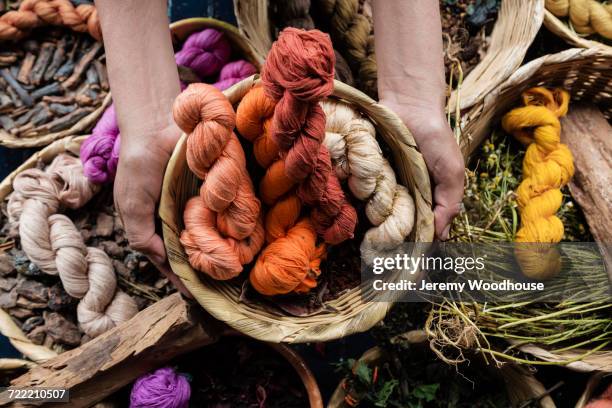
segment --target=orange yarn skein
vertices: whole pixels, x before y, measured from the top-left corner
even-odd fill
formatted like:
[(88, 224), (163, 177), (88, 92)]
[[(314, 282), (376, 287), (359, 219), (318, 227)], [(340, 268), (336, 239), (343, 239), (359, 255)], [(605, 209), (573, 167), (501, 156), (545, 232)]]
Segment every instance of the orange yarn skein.
[(233, 133), (235, 114), (231, 105), (224, 95), (215, 87), (205, 84), (192, 84), (178, 96), (174, 104), (174, 118), (179, 127), (189, 135), (187, 141), (187, 162), (190, 169), (204, 181), (200, 190), (200, 196), (192, 198), (187, 202), (184, 213), (185, 230), (181, 234), (181, 242), (185, 248), (192, 266), (216, 279), (223, 280), (235, 277), (243, 270), (242, 265), (251, 262), (263, 244), (263, 228), (260, 216), (260, 202), (255, 196), (250, 178), (247, 172), (245, 156), (239, 141)]
[(293, 190), (296, 183), (286, 177), (283, 160), (279, 160), (279, 149), (276, 143), (270, 136), (269, 130), (276, 103), (265, 94), (261, 87), (256, 87), (246, 94), (237, 109), (236, 122), (237, 128), (242, 136), (253, 143), (255, 158), (260, 166), (268, 169), (266, 174), (274, 174), (270, 177), (277, 182), (272, 186), (289, 193), (274, 200), (262, 187), (260, 192), (264, 201), (271, 206), (265, 218), (266, 241), (270, 245), (263, 250), (250, 274), (250, 282), (256, 290), (265, 295), (275, 295), (293, 292), (304, 293), (316, 286), (316, 279), (320, 273), (320, 263), (325, 254), (325, 245), (316, 246), (317, 233), (309, 218), (304, 217), (300, 221), (301, 202)]
[(277, 181), (281, 173), (298, 185), (297, 196), (307, 204), (313, 206), (312, 219), (317, 231), (327, 243), (336, 244), (352, 237), (357, 220), (356, 212), (346, 199), (335, 174), (332, 170), (329, 152), (324, 144), (326, 116), (318, 102), (332, 93), (335, 57), (329, 36), (317, 30), (308, 31), (287, 27), (279, 36), (270, 51), (262, 72), (263, 87), (267, 95), (277, 102), (270, 127), (270, 135), (283, 153), (282, 164), (274, 163), (265, 175), (260, 187), (263, 201), (274, 200), (287, 192), (288, 183), (284, 183), (281, 189)]

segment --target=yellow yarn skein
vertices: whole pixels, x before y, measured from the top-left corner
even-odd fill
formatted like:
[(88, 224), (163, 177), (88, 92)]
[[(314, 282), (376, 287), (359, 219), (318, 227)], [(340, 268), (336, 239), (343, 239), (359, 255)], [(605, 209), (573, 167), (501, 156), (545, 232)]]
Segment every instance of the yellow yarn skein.
[(519, 245), (516, 250), (518, 260), (525, 275), (535, 279), (546, 279), (556, 275), (561, 269), (560, 256), (556, 249), (548, 244), (560, 242), (564, 233), (564, 227), (560, 219), (555, 215), (562, 204), (562, 194), (560, 189), (569, 182), (574, 173), (573, 157), (568, 147), (560, 142), (561, 125), (559, 119), (567, 113), (570, 96), (566, 91), (560, 89), (550, 90), (538, 86), (522, 93), (524, 106), (514, 109), (505, 115), (502, 120), (502, 125), (505, 131), (511, 134), (522, 143), (528, 146), (523, 163), (523, 179), (517, 190), (517, 198), (521, 220), (521, 226), (516, 236), (516, 243), (540, 243), (544, 245)]
[(569, 15), (570, 20), (575, 31), (581, 34), (590, 34), (597, 33), (607, 39), (612, 39), (612, 4), (604, 4), (595, 0), (546, 0), (545, 7), (557, 17), (566, 17)]

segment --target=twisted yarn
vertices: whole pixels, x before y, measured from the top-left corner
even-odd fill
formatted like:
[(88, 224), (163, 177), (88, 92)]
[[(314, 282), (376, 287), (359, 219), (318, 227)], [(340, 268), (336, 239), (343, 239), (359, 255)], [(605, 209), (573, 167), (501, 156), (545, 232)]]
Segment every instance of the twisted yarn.
[(397, 183), (395, 174), (389, 163), (384, 157), (376, 139), (376, 132), (373, 125), (347, 104), (330, 100), (320, 102), (327, 118), (325, 144), (329, 150), (335, 172), (340, 180), (348, 180), (348, 186), (355, 197), (367, 203), (365, 209), (367, 218), (375, 226), (366, 231), (361, 247), (362, 258), (369, 264), (383, 252), (396, 251), (412, 231), (415, 217), (415, 204), (406, 187)]
[[(177, 64), (185, 66), (198, 73), (203, 73), (207, 76), (219, 74), (218, 81), (213, 85), (222, 91), (243, 79), (256, 73), (257, 69), (247, 61), (241, 60), (227, 62), (231, 53), (231, 47), (224, 34), (214, 29), (206, 29), (189, 36), (182, 50), (175, 54)], [(114, 104), (107, 108), (90, 135), (81, 146), (81, 158), (83, 163), (85, 174), (92, 182), (101, 184), (114, 181), (119, 160), (120, 144), (120, 133), (116, 116)], [(181, 90), (185, 88), (186, 84), (181, 84)]]
[[(295, 184), (284, 176), (284, 162), (279, 159), (280, 149), (269, 133), (276, 103), (266, 95), (262, 87), (255, 87), (246, 94), (239, 105), (236, 118), (237, 128), (242, 136), (253, 143), (255, 157), (259, 165), (269, 171), (276, 171), (276, 184), (260, 187), (260, 193), (271, 207), (265, 217), (265, 225), (266, 241), (269, 245), (263, 250), (250, 274), (250, 282), (257, 291), (268, 296), (293, 292), (304, 293), (315, 287), (317, 278), (320, 274), (320, 264), (325, 254), (325, 245), (316, 246), (317, 233), (309, 218), (305, 217), (300, 218), (302, 204), (292, 188)], [(268, 198), (271, 194), (266, 190), (276, 188), (290, 191), (278, 199)]]
[[(517, 198), (521, 219), (521, 226), (516, 236), (516, 242), (527, 243), (556, 243), (562, 240), (564, 232), (563, 224), (555, 214), (562, 204), (561, 188), (567, 185), (574, 173), (573, 157), (568, 147), (560, 142), (561, 125), (559, 119), (567, 113), (569, 102), (569, 95), (565, 90), (557, 89), (551, 91), (545, 88), (537, 87), (523, 92), (523, 102), (525, 106), (514, 109), (503, 117), (502, 124), (504, 129), (527, 147), (523, 165), (523, 179), (517, 190)], [(518, 257), (524, 272), (529, 277), (543, 279), (557, 274), (561, 267), (558, 252), (545, 246), (533, 248), (542, 248), (538, 258), (533, 258), (537, 255), (530, 256), (531, 246), (524, 246), (521, 251), (522, 255)], [(534, 260), (545, 256), (544, 262)]]
[(214, 29), (205, 29), (203, 31), (190, 35), (183, 45), (182, 49), (175, 55), (176, 61), (178, 65), (186, 66), (192, 69), (202, 78), (217, 74), (223, 66), (228, 63), (231, 55), (231, 45), (223, 33)]
[[(316, 28), (310, 13), (311, 4), (311, 0), (271, 0), (269, 5), (274, 16), (275, 24), (279, 31), (287, 27), (292, 27), (310, 30)], [(336, 60), (335, 67), (335, 78), (343, 82), (352, 86), (354, 82), (353, 76), (351, 70), (343, 56), (335, 49), (334, 50)]]
[(93, 4), (80, 4), (75, 7), (70, 0), (24, 0), (20, 5), (18, 10), (9, 11), (0, 17), (0, 40), (16, 40), (24, 37), (31, 30), (44, 25), (66, 26), (77, 32), (87, 32), (98, 41), (102, 40), (102, 35), (97, 10)]
[(570, 20), (575, 31), (581, 34), (591, 34), (596, 33), (607, 39), (612, 39), (612, 4), (604, 4), (595, 0), (546, 0), (545, 7), (557, 17), (566, 17), (569, 15)]
[(77, 158), (63, 154), (56, 157), (46, 170), (28, 169), (18, 175), (13, 182), (14, 191), (10, 198), (8, 208), (10, 220), (18, 220), (21, 245), (28, 258), (44, 272), (51, 275), (59, 275), (65, 290), (70, 296), (80, 299), (77, 309), (77, 319), (82, 330), (91, 337), (95, 337), (134, 316), (138, 311), (136, 304), (131, 297), (117, 289), (117, 280), (110, 258), (101, 250), (86, 246), (80, 233), (70, 219), (64, 215), (57, 212), (64, 208), (78, 209), (89, 201), (98, 190), (97, 186), (89, 182), (83, 174), (82, 166)]
[(354, 208), (347, 202), (337, 177), (331, 171), (331, 164), (327, 148), (322, 144), (325, 136), (325, 115), (318, 102), (333, 92), (333, 76), (334, 56), (329, 36), (317, 30), (307, 31), (287, 27), (273, 45), (263, 69), (262, 78), (263, 88), (267, 95), (277, 102), (271, 124), (271, 136), (283, 153), (282, 159), (271, 165), (261, 183), (261, 195), (266, 204), (275, 201), (297, 184), (297, 196), (313, 209), (311, 216), (317, 232), (327, 243), (336, 244), (352, 237), (357, 218)]
[(364, 15), (359, 12), (359, 0), (316, 0), (317, 9), (325, 20), (335, 44), (339, 44), (345, 52), (346, 59), (351, 67), (359, 89), (360, 89), (373, 98), (377, 100), (377, 67), (375, 55), (375, 48), (372, 22)]
[(203, 181), (199, 196), (189, 200), (185, 208), (184, 216), (185, 228), (181, 235), (181, 242), (185, 248), (192, 266), (216, 279), (223, 280), (235, 277), (243, 270), (242, 265), (251, 262), (263, 244), (263, 228), (260, 217), (260, 203), (254, 194), (252, 183), (246, 169), (246, 160), (240, 143), (234, 134), (235, 114), (231, 105), (224, 95), (215, 87), (205, 84), (192, 84), (174, 100), (174, 117), (177, 124), (187, 135), (187, 162), (190, 169)]
[(173, 369), (169, 367), (165, 367), (159, 369), (154, 372), (142, 376), (133, 384), (130, 396), (130, 408), (188, 408), (191, 394), (191, 390), (189, 382), (185, 376), (178, 373)]

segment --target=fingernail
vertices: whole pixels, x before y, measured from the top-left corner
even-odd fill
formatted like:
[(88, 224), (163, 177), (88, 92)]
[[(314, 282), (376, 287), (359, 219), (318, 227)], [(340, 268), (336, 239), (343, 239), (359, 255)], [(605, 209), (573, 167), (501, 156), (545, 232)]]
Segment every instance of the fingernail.
[(452, 226), (448, 225), (443, 231), (441, 235), (441, 240), (447, 240), (449, 238), (450, 228)]

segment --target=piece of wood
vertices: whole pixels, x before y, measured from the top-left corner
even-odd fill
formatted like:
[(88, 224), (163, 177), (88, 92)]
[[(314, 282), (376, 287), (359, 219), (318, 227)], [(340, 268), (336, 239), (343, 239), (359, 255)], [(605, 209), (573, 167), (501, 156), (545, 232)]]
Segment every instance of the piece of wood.
[(598, 108), (592, 105), (585, 105), (575, 104), (570, 106), (569, 114), (561, 120), (562, 132), (562, 142), (568, 145), (574, 157), (575, 174), (569, 185), (572, 196), (582, 209), (592, 234), (596, 241), (602, 243), (601, 247), (605, 254), (609, 273), (612, 268), (612, 255), (610, 246), (612, 242), (612, 192), (610, 188), (612, 184), (612, 127)]
[[(102, 400), (142, 375), (162, 366), (175, 357), (216, 341), (221, 333), (221, 325), (204, 312), (201, 307), (184, 299), (178, 293), (165, 298), (139, 313), (130, 320), (107, 332), (76, 349), (64, 353), (32, 369), (25, 374), (12, 381), (11, 386), (18, 387), (55, 387), (68, 388), (70, 392), (70, 406), (75, 408), (88, 407)], [(33, 403), (32, 406), (65, 407), (66, 403)], [(0, 394), (0, 407), (10, 404), (7, 391)]]

